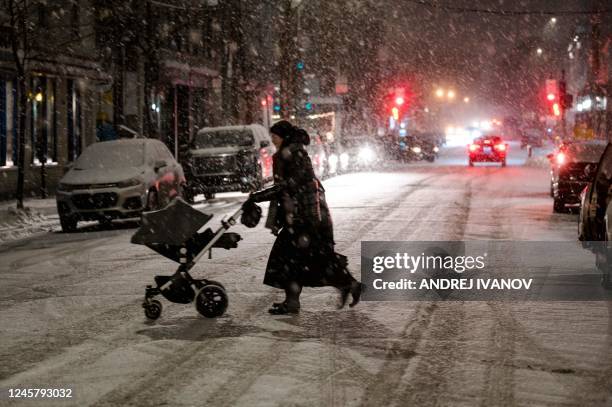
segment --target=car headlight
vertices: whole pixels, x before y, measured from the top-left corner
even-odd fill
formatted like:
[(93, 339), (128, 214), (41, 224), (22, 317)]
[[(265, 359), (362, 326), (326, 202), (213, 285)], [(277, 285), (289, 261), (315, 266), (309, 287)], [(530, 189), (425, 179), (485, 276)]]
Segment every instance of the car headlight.
[(74, 186), (69, 184), (67, 184), (60, 182), (59, 184), (58, 182), (57, 189), (58, 191), (69, 192), (73, 190), (74, 188)]
[(125, 188), (139, 185), (141, 184), (141, 180), (138, 178), (133, 178), (127, 180), (118, 182), (117, 185), (118, 188)]
[(373, 150), (369, 147), (362, 147), (359, 152), (359, 158), (364, 161), (368, 162), (373, 160), (375, 158), (375, 154)]
[(417, 154), (420, 154), (422, 150), (421, 151), (421, 147), (417, 146), (413, 146), (415, 147), (412, 147), (412, 151)]

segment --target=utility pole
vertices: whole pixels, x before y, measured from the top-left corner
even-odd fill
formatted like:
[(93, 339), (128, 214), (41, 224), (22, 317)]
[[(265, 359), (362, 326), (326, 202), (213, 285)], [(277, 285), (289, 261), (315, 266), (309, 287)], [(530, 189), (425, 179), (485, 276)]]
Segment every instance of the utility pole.
[(281, 47), (280, 82), (280, 114), (282, 118), (289, 119), (296, 114), (296, 69), (298, 49), (297, 42), (297, 24), (294, 24), (297, 14), (296, 14), (299, 3), (296, 4), (295, 0), (284, 0), (281, 12), (281, 27), (280, 43)]

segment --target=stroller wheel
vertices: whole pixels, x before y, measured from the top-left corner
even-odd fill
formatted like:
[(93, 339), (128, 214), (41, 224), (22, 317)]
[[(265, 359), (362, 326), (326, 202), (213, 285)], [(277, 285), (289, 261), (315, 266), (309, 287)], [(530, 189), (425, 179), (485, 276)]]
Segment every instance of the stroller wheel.
[(208, 318), (214, 318), (223, 315), (227, 308), (228, 304), (228, 298), (224, 289), (217, 285), (211, 284), (207, 284), (197, 291), (194, 300), (196, 310), (202, 315)]
[(207, 279), (202, 281), (205, 283), (201, 286), (208, 285), (215, 285), (221, 288), (225, 291), (226, 290), (225, 286), (221, 283), (217, 281), (213, 280), (209, 280)]
[(155, 320), (159, 318), (162, 312), (162, 305), (160, 301), (156, 300), (151, 300), (149, 301), (144, 303), (143, 306), (145, 314), (145, 315), (148, 319)]

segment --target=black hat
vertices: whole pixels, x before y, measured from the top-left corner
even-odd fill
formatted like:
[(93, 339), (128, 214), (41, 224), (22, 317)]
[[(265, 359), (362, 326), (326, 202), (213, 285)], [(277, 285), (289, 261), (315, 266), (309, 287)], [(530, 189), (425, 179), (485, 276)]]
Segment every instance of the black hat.
[(283, 139), (283, 144), (286, 145), (293, 143), (299, 143), (307, 146), (310, 142), (310, 138), (308, 134), (305, 130), (292, 125), (291, 123), (285, 120), (281, 120), (273, 125), (270, 129), (270, 133), (276, 134)]
[(295, 131), (295, 127), (289, 122), (285, 120), (281, 120), (273, 125), (270, 129), (270, 133), (273, 133), (284, 139), (285, 139), (293, 134), (292, 133)]

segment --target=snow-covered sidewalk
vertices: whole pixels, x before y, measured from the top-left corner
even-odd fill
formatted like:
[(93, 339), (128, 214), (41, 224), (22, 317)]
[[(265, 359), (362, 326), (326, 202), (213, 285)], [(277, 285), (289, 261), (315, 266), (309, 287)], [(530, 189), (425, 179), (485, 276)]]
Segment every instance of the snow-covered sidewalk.
[(0, 243), (10, 241), (21, 239), (38, 233), (47, 232), (59, 227), (59, 217), (57, 213), (55, 198), (50, 198), (46, 199), (28, 199), (24, 201), (25, 210), (17, 210), (17, 205), (15, 200), (5, 201), (0, 202)]

